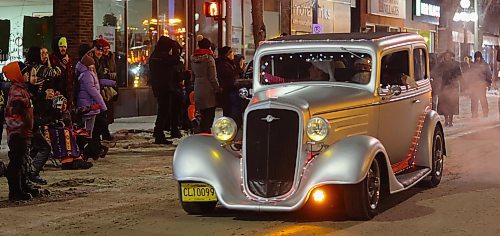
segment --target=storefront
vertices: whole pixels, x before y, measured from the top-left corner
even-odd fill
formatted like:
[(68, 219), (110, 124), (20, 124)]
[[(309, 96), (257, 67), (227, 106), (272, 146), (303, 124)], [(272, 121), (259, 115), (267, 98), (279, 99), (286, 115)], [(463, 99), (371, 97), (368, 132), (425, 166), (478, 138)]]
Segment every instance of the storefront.
[(292, 34), (323, 33), (347, 33), (351, 31), (351, 1), (347, 0), (342, 1), (324, 0), (318, 0), (317, 6), (310, 0), (292, 0), (291, 21), (291, 28)]
[(0, 69), (9, 62), (19, 60), (24, 61), (25, 57), (25, 53), (30, 46), (36, 46), (45, 47), (51, 50), (51, 46), (53, 26), (53, 5), (52, 0), (34, 0), (27, 3), (8, 1), (0, 1)]
[(412, 16), (412, 18), (405, 21), (405, 32), (414, 32), (420, 34), (425, 40), (430, 52), (435, 52), (436, 44), (437, 36), (436, 38), (437, 26), (439, 25), (440, 13), (440, 8), (438, 0), (410, 0), (406, 3), (411, 5), (412, 7), (407, 9), (407, 14)]
[(406, 18), (407, 14), (406, 9), (406, 0), (360, 0), (359, 6), (356, 10), (360, 17), (359, 25), (360, 27), (359, 32), (400, 32), (404, 26), (404, 22)]

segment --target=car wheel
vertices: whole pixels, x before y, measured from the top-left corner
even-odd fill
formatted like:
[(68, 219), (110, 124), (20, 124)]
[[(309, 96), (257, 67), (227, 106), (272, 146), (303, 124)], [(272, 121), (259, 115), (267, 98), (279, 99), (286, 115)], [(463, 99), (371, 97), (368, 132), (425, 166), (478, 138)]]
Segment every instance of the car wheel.
[(215, 209), (216, 205), (217, 202), (181, 202), (184, 211), (188, 213), (189, 214), (202, 215), (211, 213)]
[(432, 151), (432, 170), (430, 176), (429, 174), (430, 179), (426, 181), (427, 186), (432, 187), (436, 187), (440, 182), (442, 178), (444, 165), (444, 137), (442, 131), (437, 126), (436, 129), (434, 133)]
[(348, 186), (344, 193), (344, 199), (346, 210), (346, 212), (350, 218), (360, 220), (368, 220), (374, 217), (378, 212), (378, 206), (380, 201), (381, 191), (381, 174), (379, 162), (375, 157), (372, 162), (368, 171), (367, 175), (364, 180), (357, 184)]

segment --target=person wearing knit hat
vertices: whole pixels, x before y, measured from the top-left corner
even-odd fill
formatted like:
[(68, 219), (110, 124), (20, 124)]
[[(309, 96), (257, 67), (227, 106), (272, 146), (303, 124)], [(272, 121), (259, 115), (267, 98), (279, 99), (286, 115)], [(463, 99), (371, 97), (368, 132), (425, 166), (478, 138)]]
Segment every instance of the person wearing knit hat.
[(110, 45), (109, 42), (106, 40), (102, 38), (98, 38), (97, 40), (96, 38), (96, 42), (102, 46), (103, 47), (108, 47), (109, 49)]
[(478, 112), (479, 108), (478, 104), (481, 104), (482, 112), (484, 117), (488, 117), (489, 113), (489, 109), (488, 102), (486, 97), (487, 89), (491, 87), (492, 81), (492, 73), (488, 64), (484, 60), (482, 53), (479, 51), (474, 52), (474, 63), (472, 63), (470, 70), (474, 77), (469, 79), (470, 83), (469, 85), (469, 89), (471, 93), (471, 112), (473, 118), (478, 118)]
[(95, 66), (95, 61), (93, 57), (88, 54), (90, 53), (85, 53), (87, 54), (84, 54), (80, 60), (81, 63), (87, 67), (87, 68), (92, 69), (93, 66)]
[(228, 46), (224, 46), (224, 47), (218, 49), (218, 57), (229, 57), (229, 53), (230, 54), (232, 55), (230, 59), (233, 60), (234, 58), (234, 53), (232, 52), (232, 48)]
[(17, 61), (19, 62), (12, 62), (2, 68), (2, 72), (6, 78), (14, 82), (20, 83), (24, 83), (28, 82), (28, 77), (29, 67), (25, 64), (21, 62)]
[(210, 40), (206, 38), (205, 39), (203, 35), (198, 35), (197, 38), (198, 43), (198, 47), (201, 49), (211, 49), (212, 44)]
[[(97, 48), (93, 48), (92, 50), (84, 54), (76, 67), (77, 72), (79, 75), (78, 79), (79, 85), (79, 91), (77, 97), (76, 105), (78, 109), (83, 109), (90, 106), (97, 105), (101, 108), (98, 110), (94, 110), (86, 114), (82, 117), (85, 128), (91, 135), (90, 136), (95, 144), (100, 148), (101, 152), (100, 157), (104, 157), (108, 149), (100, 143), (99, 137), (94, 137), (94, 127), (96, 124), (96, 118), (98, 115), (107, 111), (107, 106), (101, 94), (101, 86), (108, 87), (112, 87), (116, 86), (116, 81), (105, 79), (99, 79), (95, 71), (95, 57), (90, 56), (95, 54)], [(72, 164), (68, 164), (70, 168)]]
[(199, 49), (194, 50), (191, 62), (194, 83), (195, 105), (196, 109), (200, 111), (201, 116), (199, 133), (209, 133), (215, 117), (215, 110), (217, 106), (217, 101), (216, 97), (220, 90), (218, 82), (216, 78), (217, 74), (216, 70), (215, 61), (213, 57), (213, 53), (211, 49), (211, 42), (207, 39), (200, 35), (197, 37)]
[(8, 155), (10, 160), (6, 170), (5, 176), (7, 177), (9, 186), (9, 201), (29, 200), (34, 196), (38, 196), (40, 192), (28, 184), (27, 180), (28, 176), (27, 158), (28, 152), (28, 145), (32, 137), (33, 123), (33, 107), (31, 103), (30, 94), (28, 90), (29, 70), (28, 66), (21, 62), (11, 62), (1, 69), (7, 79), (11, 80), (12, 84), (9, 91), (8, 100), (5, 109), (5, 118), (8, 141), (9, 151)]
[(71, 110), (73, 108), (74, 100), (74, 93), (73, 89), (75, 74), (74, 65), (71, 59), (67, 53), (68, 45), (68, 39), (65, 37), (55, 37), (52, 43), (52, 49), (53, 53), (49, 57), (50, 63), (53, 68), (58, 67), (61, 71), (60, 75), (55, 79), (55, 89), (58, 91), (68, 99), (68, 105)]
[(222, 106), (224, 116), (231, 117), (236, 123), (238, 127), (241, 127), (243, 122), (242, 117), (242, 107), (241, 109), (239, 94), (236, 86), (235, 85), (236, 80), (239, 79), (239, 71), (234, 62), (234, 53), (231, 47), (225, 46), (218, 49), (218, 57), (216, 60), (216, 64), (217, 78), (222, 90), (220, 100), (219, 102)]
[[(116, 71), (113, 58), (110, 58), (109, 52), (110, 44), (105, 40), (101, 38), (94, 40), (94, 57), (96, 73), (99, 81), (108, 80), (114, 80), (116, 76)], [(93, 132), (95, 141), (100, 141), (102, 135), (103, 139), (111, 141), (112, 139), (111, 135), (109, 131), (109, 124), (107, 116), (108, 111), (96, 115), (94, 130)], [(110, 88), (104, 88), (109, 86), (104, 86), (101, 82), (101, 93), (104, 93), (107, 89), (109, 92)], [(110, 99), (104, 101), (109, 103), (105, 104), (109, 106)], [(113, 96), (106, 96), (102, 98), (108, 98)], [(109, 55), (107, 56), (105, 55), (105, 51)]]

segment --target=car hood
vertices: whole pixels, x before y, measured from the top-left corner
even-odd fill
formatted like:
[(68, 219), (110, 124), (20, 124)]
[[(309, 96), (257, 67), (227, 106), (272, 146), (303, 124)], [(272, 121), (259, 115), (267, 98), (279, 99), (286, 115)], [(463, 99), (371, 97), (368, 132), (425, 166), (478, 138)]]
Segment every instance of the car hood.
[(251, 101), (250, 106), (252, 106), (264, 103), (274, 102), (293, 106), (299, 108), (305, 112), (309, 112), (311, 116), (332, 112), (339, 110), (367, 105), (376, 102), (374, 95), (368, 90), (350, 85), (330, 84), (310, 84), (306, 85), (288, 85), (269, 87), (268, 89), (259, 91), (255, 93)]

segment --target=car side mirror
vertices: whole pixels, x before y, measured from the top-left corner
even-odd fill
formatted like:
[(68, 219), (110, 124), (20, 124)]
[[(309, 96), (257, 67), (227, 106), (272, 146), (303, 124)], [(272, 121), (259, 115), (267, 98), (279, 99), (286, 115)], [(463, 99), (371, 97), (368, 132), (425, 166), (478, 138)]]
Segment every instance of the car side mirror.
[(239, 90), (239, 94), (240, 98), (248, 100), (252, 99), (251, 98), (250, 94), (247, 88), (240, 88)]

